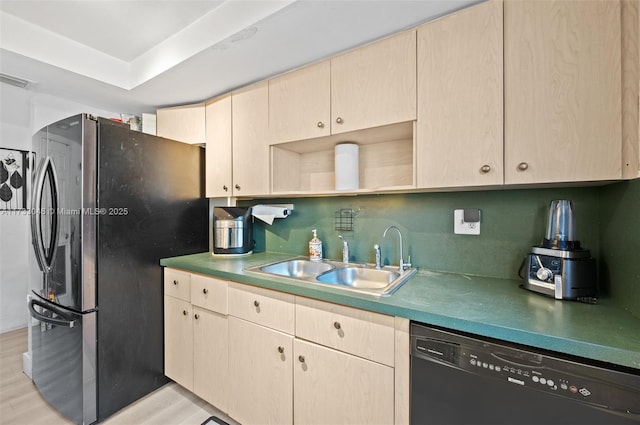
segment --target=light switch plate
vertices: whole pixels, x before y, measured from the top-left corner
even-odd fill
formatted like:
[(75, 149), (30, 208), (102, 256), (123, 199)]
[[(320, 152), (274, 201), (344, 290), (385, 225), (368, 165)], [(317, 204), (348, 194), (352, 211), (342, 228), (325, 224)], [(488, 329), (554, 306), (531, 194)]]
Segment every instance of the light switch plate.
[(476, 222), (464, 222), (464, 209), (455, 209), (454, 212), (454, 234), (479, 235), (480, 233), (480, 219)]

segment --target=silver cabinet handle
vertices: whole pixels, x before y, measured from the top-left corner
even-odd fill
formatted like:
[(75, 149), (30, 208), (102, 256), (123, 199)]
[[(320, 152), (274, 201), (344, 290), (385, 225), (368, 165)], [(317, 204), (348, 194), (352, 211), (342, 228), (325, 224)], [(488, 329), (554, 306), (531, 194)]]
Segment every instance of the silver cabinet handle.
[(337, 117), (339, 118), (336, 118), (336, 123), (341, 124), (343, 123), (343, 119), (341, 117)]
[(228, 186), (227, 185), (223, 185), (223, 189), (226, 193), (228, 190)]
[(298, 358), (299, 362), (304, 363), (305, 361), (305, 357), (301, 355), (300, 354)]
[(253, 304), (257, 309), (260, 305), (260, 302), (258, 300), (254, 300)]
[(480, 170), (483, 173), (489, 173), (491, 170), (491, 166), (486, 164), (482, 166)]
[(241, 188), (241, 186), (237, 184), (234, 186), (236, 190), (240, 190)]
[(207, 294), (208, 293), (208, 289), (204, 288), (203, 289), (203, 294)]
[(186, 310), (183, 310), (183, 314), (185, 317), (188, 313)]
[(517, 165), (518, 170), (523, 171), (527, 170), (529, 166), (528, 163), (524, 162), (522, 162)]
[(283, 346), (279, 346), (278, 348), (278, 352), (281, 354), (285, 353), (284, 352), (284, 348)]
[(334, 324), (333, 323), (335, 329), (340, 330), (341, 328), (341, 324), (337, 321), (335, 321)]
[(194, 317), (197, 321), (199, 319), (199, 315), (197, 314), (195, 314)]
[(324, 123), (321, 121), (320, 120), (317, 124), (317, 127), (320, 128), (324, 128)]
[(176, 285), (178, 285), (179, 281), (177, 280), (173, 280), (173, 284)]

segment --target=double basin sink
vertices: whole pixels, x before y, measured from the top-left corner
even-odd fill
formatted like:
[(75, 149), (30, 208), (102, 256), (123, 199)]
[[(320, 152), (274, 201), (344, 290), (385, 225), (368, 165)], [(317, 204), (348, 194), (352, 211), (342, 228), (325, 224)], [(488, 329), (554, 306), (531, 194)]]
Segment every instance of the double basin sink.
[(246, 271), (292, 279), (298, 281), (316, 284), (327, 285), (346, 290), (380, 296), (387, 296), (393, 293), (415, 273), (417, 269), (410, 269), (400, 272), (397, 267), (388, 266), (380, 268), (365, 264), (335, 262), (327, 260), (320, 262), (311, 261), (303, 257), (299, 257), (247, 268)]

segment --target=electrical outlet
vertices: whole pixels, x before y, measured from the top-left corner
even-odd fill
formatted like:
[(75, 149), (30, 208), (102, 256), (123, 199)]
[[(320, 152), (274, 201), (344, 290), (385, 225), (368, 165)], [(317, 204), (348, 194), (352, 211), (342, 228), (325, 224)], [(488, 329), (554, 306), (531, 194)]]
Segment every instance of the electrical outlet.
[(479, 235), (480, 233), (480, 210), (474, 210), (468, 211), (467, 215), (473, 216), (472, 220), (468, 218), (466, 219), (471, 221), (465, 221), (465, 210), (461, 209), (455, 209), (454, 212), (454, 234)]

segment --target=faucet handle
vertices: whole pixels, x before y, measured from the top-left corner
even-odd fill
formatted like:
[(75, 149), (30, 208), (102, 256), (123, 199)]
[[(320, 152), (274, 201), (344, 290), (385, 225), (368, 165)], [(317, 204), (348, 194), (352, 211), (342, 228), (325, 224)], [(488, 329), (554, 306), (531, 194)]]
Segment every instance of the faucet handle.
[(411, 263), (411, 257), (409, 254), (408, 258), (407, 263), (404, 263), (403, 266), (403, 271), (405, 270), (405, 266), (407, 268), (411, 268), (412, 264)]

